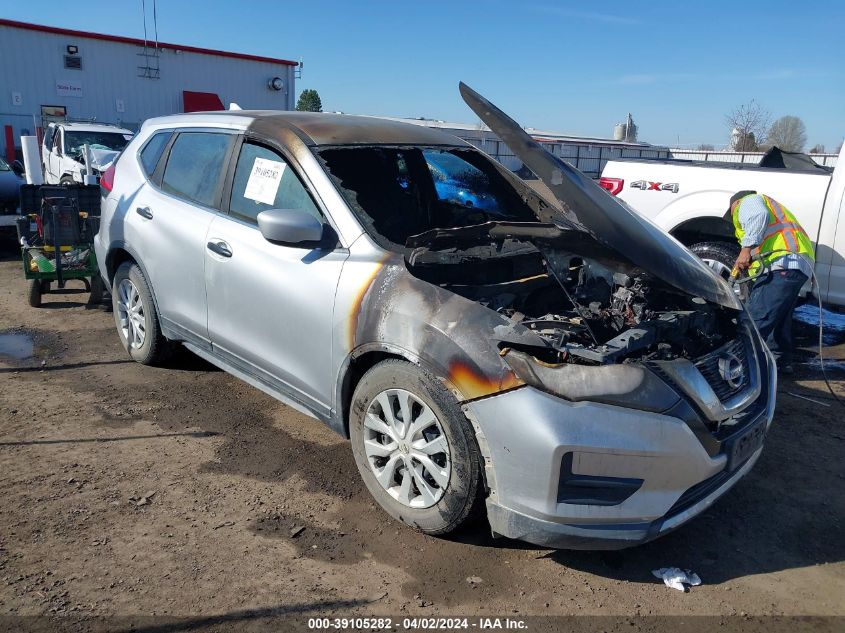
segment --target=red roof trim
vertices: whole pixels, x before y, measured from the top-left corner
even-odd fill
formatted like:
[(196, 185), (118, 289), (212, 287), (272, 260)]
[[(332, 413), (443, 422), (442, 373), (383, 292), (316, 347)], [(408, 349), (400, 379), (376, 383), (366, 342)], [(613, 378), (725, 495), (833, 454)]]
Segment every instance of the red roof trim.
[[(146, 43), (141, 39), (88, 32), (15, 21), (0, 18), (0, 26), (6, 26), (28, 30), (87, 38), (97, 40), (132, 44), (142, 46)], [(159, 42), (158, 47), (164, 49), (176, 50), (195, 53), (224, 57), (293, 66), (298, 66), (297, 62), (288, 60), (224, 51), (181, 45)], [(147, 46), (154, 45), (153, 41), (147, 39)]]

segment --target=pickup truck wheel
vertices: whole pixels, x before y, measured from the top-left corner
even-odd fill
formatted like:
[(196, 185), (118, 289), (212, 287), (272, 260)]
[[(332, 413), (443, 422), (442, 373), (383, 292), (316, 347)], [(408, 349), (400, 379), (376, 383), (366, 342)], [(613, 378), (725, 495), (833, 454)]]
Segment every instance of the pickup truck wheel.
[(694, 253), (707, 264), (718, 274), (727, 280), (730, 275), (739, 252), (739, 246), (725, 242), (699, 242), (691, 246), (690, 250)]
[(376, 365), (363, 376), (354, 391), (350, 415), (350, 433), (354, 459), (366, 486), (379, 505), (391, 516), (425, 533), (436, 535), (451, 532), (467, 520), (480, 505), (482, 492), (481, 461), (472, 426), (464, 415), (456, 399), (437, 378), (418, 366), (399, 360), (387, 360)]
[(171, 346), (161, 332), (158, 318), (148, 283), (138, 265), (130, 261), (122, 263), (116, 271), (112, 285), (113, 314), (121, 342), (133, 360), (145, 365), (158, 365), (170, 356)]

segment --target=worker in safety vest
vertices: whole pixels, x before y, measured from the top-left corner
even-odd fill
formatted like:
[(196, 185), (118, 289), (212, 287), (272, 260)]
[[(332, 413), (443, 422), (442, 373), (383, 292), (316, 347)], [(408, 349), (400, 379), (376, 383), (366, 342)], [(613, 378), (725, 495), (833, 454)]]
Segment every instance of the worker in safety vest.
[(735, 270), (746, 270), (750, 276), (755, 277), (746, 308), (778, 361), (781, 372), (792, 373), (792, 340), (791, 329), (792, 315), (800, 290), (812, 274), (815, 258), (812, 242), (791, 212), (771, 197), (751, 191), (741, 191), (731, 196), (729, 211), (741, 249), (735, 263)]

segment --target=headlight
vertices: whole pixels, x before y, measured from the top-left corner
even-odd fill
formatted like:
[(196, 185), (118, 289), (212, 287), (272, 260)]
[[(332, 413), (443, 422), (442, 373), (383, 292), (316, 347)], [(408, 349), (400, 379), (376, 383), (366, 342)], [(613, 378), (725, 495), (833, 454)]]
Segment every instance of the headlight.
[(654, 373), (641, 364), (622, 364), (591, 366), (568, 363), (554, 364), (545, 363), (522, 351), (508, 349), (503, 352), (503, 358), (523, 382), (554, 395), (573, 401), (589, 401), (609, 404), (653, 412), (662, 412), (668, 410), (680, 400), (680, 396)]

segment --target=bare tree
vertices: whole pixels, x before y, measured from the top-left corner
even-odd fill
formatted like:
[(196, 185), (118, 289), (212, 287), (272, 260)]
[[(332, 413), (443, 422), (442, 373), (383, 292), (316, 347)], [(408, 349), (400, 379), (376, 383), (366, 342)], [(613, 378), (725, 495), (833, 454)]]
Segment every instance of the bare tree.
[(825, 146), (822, 144), (816, 144), (816, 145), (812, 147), (809, 151), (810, 154), (824, 154), (825, 152)]
[(698, 145), (696, 149), (699, 151), (714, 151), (715, 149), (714, 145), (705, 143), (703, 143)]
[(794, 152), (802, 152), (807, 142), (806, 127), (802, 120), (798, 116), (786, 115), (776, 120), (772, 125), (767, 134), (767, 143), (771, 145), (777, 146), (781, 149)]
[(838, 154), (841, 152), (842, 147), (843, 143), (841, 141), (838, 146), (834, 149), (833, 153)]
[(725, 121), (731, 132), (731, 148), (735, 151), (757, 151), (757, 140), (764, 137), (771, 119), (769, 112), (753, 99), (749, 103), (741, 105), (726, 115)]

